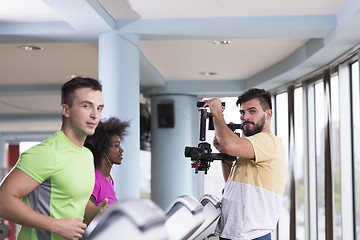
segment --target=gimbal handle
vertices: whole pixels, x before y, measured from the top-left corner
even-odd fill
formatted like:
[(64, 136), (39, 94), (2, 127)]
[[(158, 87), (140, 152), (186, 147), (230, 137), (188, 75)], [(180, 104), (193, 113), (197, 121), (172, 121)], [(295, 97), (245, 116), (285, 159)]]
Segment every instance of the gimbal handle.
[[(205, 102), (197, 102), (197, 107), (199, 108), (204, 106), (205, 104)], [(224, 106), (225, 108), (225, 102), (221, 102), (223, 108)]]

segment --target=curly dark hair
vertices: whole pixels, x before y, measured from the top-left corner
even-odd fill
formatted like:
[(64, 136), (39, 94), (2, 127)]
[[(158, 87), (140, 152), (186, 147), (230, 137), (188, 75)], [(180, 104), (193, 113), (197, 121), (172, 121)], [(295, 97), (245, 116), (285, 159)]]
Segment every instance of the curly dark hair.
[(93, 135), (87, 137), (84, 146), (90, 149), (94, 156), (94, 163), (96, 167), (104, 153), (107, 153), (111, 146), (111, 138), (115, 135), (119, 136), (122, 142), (124, 137), (127, 133), (127, 129), (130, 125), (130, 122), (124, 122), (115, 117), (110, 118), (105, 120), (101, 120), (96, 129)]
[(263, 111), (266, 111), (268, 109), (272, 109), (272, 107), (271, 94), (263, 89), (253, 88), (251, 88), (240, 95), (236, 103), (237, 106), (249, 101), (253, 99), (257, 99), (259, 100), (262, 107)]

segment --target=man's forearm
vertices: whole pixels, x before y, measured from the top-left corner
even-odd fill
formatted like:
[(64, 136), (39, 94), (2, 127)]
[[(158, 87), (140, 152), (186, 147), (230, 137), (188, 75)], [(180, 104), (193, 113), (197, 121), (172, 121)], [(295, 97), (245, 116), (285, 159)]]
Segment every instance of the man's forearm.
[(220, 147), (223, 151), (225, 153), (232, 156), (242, 157), (251, 159), (255, 158), (255, 153), (251, 143), (249, 140), (243, 137), (240, 137), (233, 132), (226, 124), (225, 120), (222, 116), (218, 116), (213, 119), (216, 137)]
[(1, 200), (5, 202), (3, 202), (1, 205), (0, 211), (3, 218), (12, 222), (25, 226), (33, 228), (42, 229), (48, 231), (52, 231), (52, 225), (56, 219), (36, 212), (23, 202), (19, 199), (15, 197), (9, 197)]
[(224, 181), (226, 182), (230, 174), (231, 169), (231, 165), (229, 164), (230, 163), (224, 160), (223, 162), (222, 160), (222, 170)]
[(237, 135), (232, 132), (226, 124), (226, 123), (222, 115), (218, 115), (213, 117), (214, 126), (215, 132), (216, 137), (221, 148), (224, 152), (225, 153), (229, 154), (229, 148), (235, 141), (238, 138)]

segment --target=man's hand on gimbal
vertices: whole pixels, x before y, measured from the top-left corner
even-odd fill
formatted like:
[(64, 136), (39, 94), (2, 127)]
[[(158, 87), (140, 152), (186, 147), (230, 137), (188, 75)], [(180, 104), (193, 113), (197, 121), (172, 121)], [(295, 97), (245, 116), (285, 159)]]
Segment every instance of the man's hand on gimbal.
[(204, 103), (204, 107), (209, 107), (211, 113), (213, 117), (218, 117), (223, 115), (222, 110), (223, 110), (222, 107), (221, 100), (217, 98), (213, 98), (213, 99), (204, 100), (205, 104)]

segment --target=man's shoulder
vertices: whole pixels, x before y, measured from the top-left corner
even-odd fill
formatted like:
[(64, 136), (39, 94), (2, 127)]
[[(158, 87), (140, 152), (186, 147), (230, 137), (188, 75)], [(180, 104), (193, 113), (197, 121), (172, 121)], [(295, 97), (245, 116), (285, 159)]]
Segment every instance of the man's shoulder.
[(260, 132), (246, 138), (251, 139), (279, 139), (276, 135), (271, 132), (267, 131), (266, 132), (264, 131), (265, 132)]
[(271, 132), (261, 132), (248, 137), (246, 138), (254, 145), (255, 143), (262, 144), (270, 146), (279, 145), (277, 144), (282, 144), (282, 142), (281, 138), (280, 138)]
[(63, 151), (67, 149), (69, 150), (74, 148), (75, 145), (74, 145), (62, 131), (59, 131), (55, 133), (43, 142), (41, 146), (46, 147), (54, 151), (60, 150)]
[(53, 134), (53, 135), (46, 139), (42, 142), (32, 147), (23, 153), (21, 157), (23, 158), (26, 157), (36, 156), (43, 155), (47, 156), (50, 154), (52, 155), (53, 150), (52, 147), (53, 143), (59, 138), (59, 136), (58, 132), (57, 132)]
[(47, 145), (45, 141), (35, 146), (34, 146), (26, 151), (22, 154), (20, 159), (35, 158), (44, 157), (48, 157), (51, 155), (52, 151), (48, 144)]

